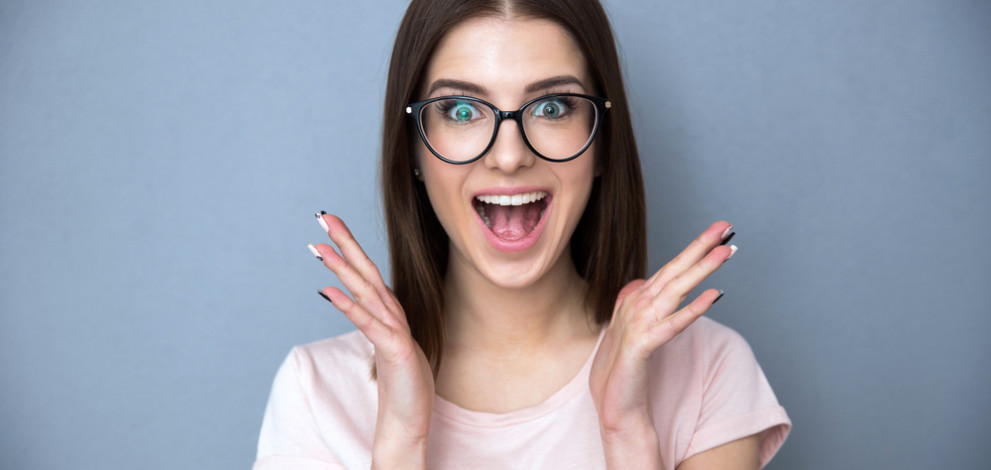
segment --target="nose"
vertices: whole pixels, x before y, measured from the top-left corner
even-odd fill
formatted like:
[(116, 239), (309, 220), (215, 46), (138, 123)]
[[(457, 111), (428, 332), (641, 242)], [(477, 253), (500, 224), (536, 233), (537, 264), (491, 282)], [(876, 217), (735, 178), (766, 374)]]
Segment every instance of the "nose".
[(488, 152), (483, 157), (483, 162), (487, 168), (497, 170), (509, 174), (524, 168), (532, 166), (537, 157), (532, 153), (526, 145), (517, 123), (514, 119), (503, 119), (500, 123), (496, 134), (496, 138)]

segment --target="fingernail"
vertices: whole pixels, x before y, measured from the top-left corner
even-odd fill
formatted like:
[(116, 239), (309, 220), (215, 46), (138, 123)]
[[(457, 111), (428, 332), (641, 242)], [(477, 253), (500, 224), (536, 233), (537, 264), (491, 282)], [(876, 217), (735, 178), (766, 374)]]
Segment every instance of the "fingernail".
[[(735, 236), (735, 232), (733, 232), (726, 236), (724, 234), (724, 238), (720, 245), (725, 245)], [(731, 226), (730, 229), (732, 228)]]
[(711, 303), (714, 304), (720, 300), (723, 296), (724, 295), (724, 291), (723, 290), (719, 290), (719, 294), (716, 299)]
[(331, 303), (333, 303), (331, 299), (321, 291), (319, 290), (318, 289), (318, 294), (326, 300)]
[(729, 257), (727, 257), (727, 260), (731, 258), (733, 258), (732, 257), (738, 249), (739, 248), (735, 245), (730, 245), (731, 252)]
[(315, 213), (315, 217), (316, 217), (320, 225), (324, 230), (325, 232), (329, 232), (329, 227), (326, 222), (323, 218), (322, 216), (328, 213), (324, 212), (326, 211), (321, 211), (317, 213)]
[(312, 244), (308, 244), (307, 246), (310, 251), (317, 260), (323, 261), (323, 258)]
[(732, 225), (726, 228), (721, 236), (721, 239), (729, 239), (726, 237), (730, 236), (731, 232), (734, 227)]

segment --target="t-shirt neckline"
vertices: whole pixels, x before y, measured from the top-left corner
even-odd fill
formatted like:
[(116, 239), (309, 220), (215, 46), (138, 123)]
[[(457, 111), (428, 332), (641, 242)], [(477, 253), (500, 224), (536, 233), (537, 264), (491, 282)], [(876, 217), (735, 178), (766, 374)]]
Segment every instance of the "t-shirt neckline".
[(436, 415), (465, 425), (488, 428), (503, 427), (534, 420), (557, 409), (584, 392), (588, 392), (588, 380), (592, 363), (604, 336), (605, 327), (603, 327), (592, 351), (579, 371), (569, 382), (541, 403), (533, 406), (504, 413), (496, 413), (475, 411), (467, 409), (446, 400), (439, 395), (435, 395), (433, 409)]

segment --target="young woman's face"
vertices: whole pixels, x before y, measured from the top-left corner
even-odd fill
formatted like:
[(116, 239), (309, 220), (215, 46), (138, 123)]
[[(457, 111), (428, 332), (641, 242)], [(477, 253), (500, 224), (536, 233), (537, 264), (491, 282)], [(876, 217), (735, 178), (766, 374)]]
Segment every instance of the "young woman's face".
[[(415, 154), (432, 206), (451, 241), (451, 263), (475, 272), (499, 287), (520, 287), (533, 284), (561, 263), (571, 263), (568, 247), (573, 232), (585, 208), (593, 182), (595, 165), (594, 144), (579, 157), (567, 162), (549, 162), (538, 157), (528, 149), (514, 120), (503, 120), (492, 147), (478, 161), (456, 166), (436, 158), (419, 139)], [(514, 111), (530, 100), (551, 93), (594, 94), (585, 59), (569, 33), (554, 22), (535, 19), (503, 19), (486, 17), (467, 20), (449, 31), (436, 48), (427, 69), (421, 99), (455, 95), (480, 98), (505, 111)], [(425, 109), (423, 114), (446, 124), (480, 126), (484, 119), (492, 119), (478, 103), (460, 101)], [(526, 114), (563, 113), (569, 105), (565, 102), (549, 102), (549, 107), (542, 105), (529, 108)]]

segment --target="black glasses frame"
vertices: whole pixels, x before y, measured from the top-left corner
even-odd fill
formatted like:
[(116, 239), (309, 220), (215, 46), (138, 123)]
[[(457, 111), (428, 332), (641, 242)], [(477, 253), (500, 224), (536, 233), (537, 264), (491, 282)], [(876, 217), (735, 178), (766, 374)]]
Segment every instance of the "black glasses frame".
[[(490, 150), (496, 139), (503, 120), (512, 120), (516, 122), (523, 140), (529, 150), (542, 159), (553, 162), (564, 162), (572, 160), (584, 153), (594, 140), (606, 111), (612, 107), (611, 102), (606, 99), (593, 96), (575, 93), (556, 93), (538, 97), (528, 101), (515, 111), (502, 111), (492, 104), (481, 99), (467, 96), (443, 96), (417, 102), (411, 103), (405, 108), (405, 112), (413, 118), (422, 141), (434, 156), (447, 163), (458, 165), (471, 163), (481, 158)], [(463, 161), (456, 161), (446, 158), (438, 153), (430, 144), (425, 134), (421, 120), (421, 110), (424, 106), (437, 101), (451, 99), (469, 101), (485, 105), (493, 111), (495, 118), (495, 123), (491, 139), (483, 151), (473, 158)], [(567, 158), (561, 159), (550, 158), (537, 151), (528, 140), (523, 124), (523, 110), (534, 103), (557, 97), (577, 97), (586, 99), (592, 102), (596, 109), (596, 119), (588, 141), (577, 153)]]

